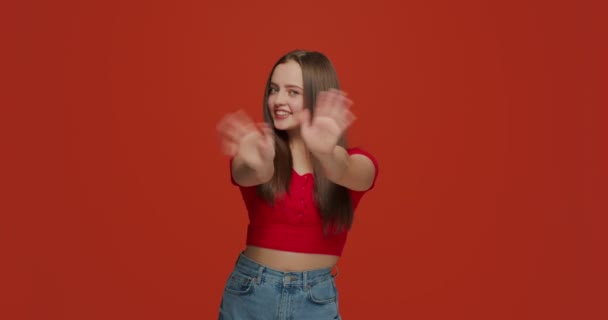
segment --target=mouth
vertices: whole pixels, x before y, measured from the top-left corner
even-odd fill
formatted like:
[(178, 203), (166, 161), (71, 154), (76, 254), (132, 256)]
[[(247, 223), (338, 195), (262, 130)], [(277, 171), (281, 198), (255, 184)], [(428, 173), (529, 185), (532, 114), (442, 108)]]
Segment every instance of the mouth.
[(280, 119), (278, 120), (284, 119), (292, 115), (292, 113), (286, 110), (280, 109), (275, 109), (274, 112), (275, 119)]

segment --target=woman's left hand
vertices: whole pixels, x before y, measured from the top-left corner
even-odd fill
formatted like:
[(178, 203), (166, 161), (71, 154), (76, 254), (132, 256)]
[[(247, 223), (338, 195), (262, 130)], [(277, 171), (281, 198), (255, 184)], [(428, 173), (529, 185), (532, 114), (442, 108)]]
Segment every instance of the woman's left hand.
[(299, 117), (301, 128), (301, 135), (307, 147), (313, 154), (322, 155), (330, 154), (333, 150), (343, 133), (355, 119), (354, 114), (349, 110), (353, 102), (342, 92), (335, 89), (331, 89), (328, 91), (323, 91), (318, 94), (312, 119), (308, 108), (300, 112)]

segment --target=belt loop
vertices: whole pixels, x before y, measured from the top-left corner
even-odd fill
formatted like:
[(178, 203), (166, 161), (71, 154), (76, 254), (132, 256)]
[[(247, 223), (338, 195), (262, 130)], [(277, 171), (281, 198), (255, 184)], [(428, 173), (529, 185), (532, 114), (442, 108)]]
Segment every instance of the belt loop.
[(335, 279), (338, 276), (339, 272), (339, 270), (337, 264), (331, 269), (335, 268), (335, 274), (333, 274), (333, 273), (332, 271), (332, 275)]
[(258, 270), (258, 274), (256, 279), (256, 283), (259, 285), (261, 282), (262, 277), (263, 273), (265, 267), (264, 266), (260, 266)]
[(241, 254), (238, 255), (236, 260), (235, 262), (235, 266), (238, 265), (238, 264), (241, 259), (242, 251)]
[(306, 292), (309, 288), (308, 283), (308, 272), (306, 271), (304, 272), (303, 273), (303, 284)]

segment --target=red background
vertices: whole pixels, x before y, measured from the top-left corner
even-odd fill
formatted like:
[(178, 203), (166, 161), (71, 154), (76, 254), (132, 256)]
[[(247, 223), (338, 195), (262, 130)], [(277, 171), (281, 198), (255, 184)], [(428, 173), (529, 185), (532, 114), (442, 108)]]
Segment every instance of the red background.
[(275, 59), (295, 48), (323, 51), (334, 61), (342, 84), (354, 101), (357, 119), (350, 133), (351, 143), (371, 151), (380, 161), (381, 171), (376, 189), (363, 198), (339, 268), (340, 305), (344, 319), (607, 319), (607, 155), (606, 140), (608, 65), (606, 2), (598, 1), (260, 1), (6, 1), (0, 3), (2, 146), (0, 238), (0, 319), (215, 319), (224, 283), (245, 240), (246, 216), (238, 190), (230, 185), (226, 160), (219, 151), (214, 127), (223, 114), (241, 108), (260, 120), (264, 82)]

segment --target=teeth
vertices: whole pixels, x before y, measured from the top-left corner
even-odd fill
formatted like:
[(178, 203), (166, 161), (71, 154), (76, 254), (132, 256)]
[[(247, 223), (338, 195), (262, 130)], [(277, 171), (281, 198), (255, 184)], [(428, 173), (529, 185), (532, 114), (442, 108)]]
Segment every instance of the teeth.
[(276, 113), (274, 114), (282, 116), (287, 115), (288, 115), (291, 113), (286, 111), (280, 110), (278, 110), (274, 112)]

